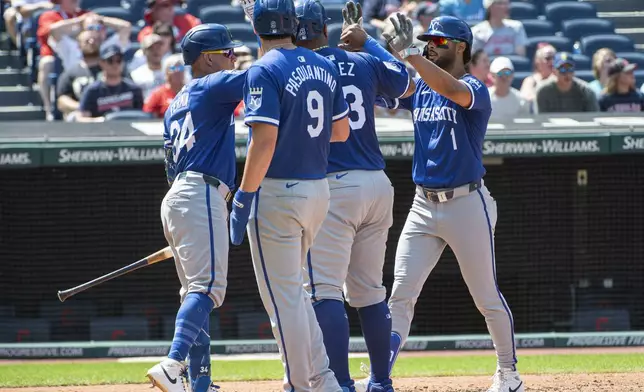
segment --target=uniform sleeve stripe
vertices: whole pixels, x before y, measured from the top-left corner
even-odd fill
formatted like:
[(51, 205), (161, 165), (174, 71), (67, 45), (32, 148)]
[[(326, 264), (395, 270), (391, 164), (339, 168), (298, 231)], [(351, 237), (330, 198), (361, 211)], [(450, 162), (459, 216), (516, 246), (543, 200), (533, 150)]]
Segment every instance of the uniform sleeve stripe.
[(347, 106), (347, 109), (340, 114), (333, 116), (332, 121), (336, 121), (341, 119), (347, 116), (349, 112), (349, 108)]
[(405, 89), (404, 89), (402, 94), (400, 94), (398, 98), (402, 98), (407, 92), (409, 88), (411, 80), (411, 78), (408, 74), (407, 81), (407, 83)]
[(471, 94), (471, 103), (469, 107), (465, 109), (469, 110), (473, 108), (475, 103), (475, 97), (474, 92), (471, 85), (467, 83), (462, 80), (459, 81), (466, 86), (469, 90)]
[(400, 100), (401, 99), (398, 98), (394, 99), (394, 104), (392, 108), (390, 109), (398, 109), (398, 108), (400, 104)]
[(257, 116), (249, 116), (244, 119), (244, 121), (246, 125), (250, 125), (252, 123), (267, 123), (272, 125), (279, 126), (279, 120), (274, 119), (269, 117)]

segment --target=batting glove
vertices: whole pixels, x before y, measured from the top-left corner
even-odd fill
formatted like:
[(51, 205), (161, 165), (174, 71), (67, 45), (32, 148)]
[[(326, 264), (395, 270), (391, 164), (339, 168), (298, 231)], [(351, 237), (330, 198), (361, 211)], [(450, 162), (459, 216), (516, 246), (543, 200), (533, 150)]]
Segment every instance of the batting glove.
[(245, 192), (241, 190), (237, 190), (234, 197), (233, 202), (232, 211), (229, 218), (230, 225), (229, 229), (231, 241), (235, 245), (240, 245), (243, 241), (250, 213), (252, 202), (256, 192)]

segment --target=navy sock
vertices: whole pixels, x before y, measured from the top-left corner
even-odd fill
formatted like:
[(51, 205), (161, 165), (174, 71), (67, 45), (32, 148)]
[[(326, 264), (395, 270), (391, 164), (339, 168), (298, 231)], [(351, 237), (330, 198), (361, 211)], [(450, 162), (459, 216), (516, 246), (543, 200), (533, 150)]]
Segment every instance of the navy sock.
[(335, 300), (322, 300), (314, 304), (314, 308), (318, 322), (323, 334), (324, 343), (329, 361), (329, 368), (333, 371), (340, 386), (351, 386), (352, 382), (349, 371), (349, 363), (348, 359), (349, 349), (349, 323), (343, 301)]
[(209, 331), (209, 317), (205, 322), (194, 344), (190, 349), (188, 358), (189, 358), (188, 370), (193, 389), (194, 392), (207, 392), (211, 382), (210, 340)]
[(392, 323), (389, 309), (386, 302), (383, 302), (370, 306), (358, 309), (363, 334), (369, 355), (371, 364), (371, 376), (373, 381), (380, 382), (389, 379), (390, 346), (390, 342)]
[(185, 361), (190, 349), (193, 345), (203, 326), (214, 306), (212, 299), (207, 294), (197, 293), (188, 293), (185, 298), (177, 314), (175, 325), (175, 331), (173, 340), (168, 357), (181, 362)]

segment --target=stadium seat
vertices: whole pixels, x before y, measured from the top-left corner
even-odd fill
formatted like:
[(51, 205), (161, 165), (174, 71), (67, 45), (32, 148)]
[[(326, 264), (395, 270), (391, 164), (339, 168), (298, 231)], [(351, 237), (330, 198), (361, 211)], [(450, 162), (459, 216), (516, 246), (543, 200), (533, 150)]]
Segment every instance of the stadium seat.
[(76, 300), (63, 303), (57, 301), (48, 301), (42, 302), (39, 306), (39, 317), (51, 322), (51, 340), (73, 341), (74, 340), (79, 341), (89, 338), (88, 319), (97, 315), (97, 307), (90, 301)]
[(80, 0), (80, 9), (91, 10), (103, 7), (122, 7), (122, 0)]
[(11, 305), (0, 305), (0, 318), (9, 317), (14, 317), (15, 315), (15, 307)]
[(573, 321), (572, 332), (594, 332), (617, 331), (627, 331), (631, 329), (630, 313), (625, 309), (597, 308), (577, 310), (573, 313)]
[[(508, 57), (512, 62), (516, 71), (514, 72), (532, 71), (532, 61), (526, 57), (517, 55), (506, 55), (502, 57)], [(500, 56), (491, 56), (490, 61), (495, 60), (493, 59)]]
[(237, 313), (237, 319), (238, 339), (272, 339), (272, 332), (270, 320), (265, 311), (248, 311), (246, 312), (241, 312)]
[(137, 110), (123, 110), (121, 111), (113, 112), (109, 113), (104, 116), (106, 121), (114, 121), (136, 119), (149, 119), (153, 118), (152, 114)]
[(118, 7), (99, 7), (101, 8), (96, 8), (92, 10), (94, 12), (99, 15), (118, 18), (129, 21), (134, 25), (140, 19), (140, 15), (135, 14), (126, 9)]
[(593, 73), (592, 70), (576, 70), (575, 73), (575, 77), (576, 77), (583, 80), (587, 82), (592, 82), (595, 78)]
[(615, 52), (631, 52), (635, 51), (635, 48), (633, 40), (626, 36), (615, 34), (600, 34), (598, 35), (593, 35), (582, 38), (580, 44), (582, 53), (592, 57), (593, 54), (598, 50), (605, 47), (611, 49)]
[(325, 9), (326, 11), (327, 17), (331, 19), (329, 22), (331, 24), (335, 24), (340, 23), (340, 25), (343, 21), (342, 13), (342, 9), (344, 6), (344, 4), (332, 4), (328, 5), (325, 5)]
[(231, 7), (230, 0), (188, 0), (186, 6), (186, 11), (191, 14), (195, 16), (199, 16), (201, 9), (205, 8), (209, 6), (218, 5), (223, 5)]
[(218, 23), (227, 25), (234, 23), (245, 23), (245, 15), (241, 7), (233, 7), (229, 5), (216, 5), (214, 6), (209, 6), (201, 9), (199, 16), (203, 23)]
[(559, 51), (563, 51), (572, 52), (573, 48), (573, 43), (567, 37), (553, 36), (538, 36), (534, 37), (529, 37), (526, 47), (526, 57), (533, 58), (539, 43), (549, 43)]
[(330, 46), (337, 46), (340, 41), (340, 38), (342, 30), (342, 24), (340, 23), (335, 23), (327, 26), (327, 32)]
[(129, 63), (133, 58), (135, 54), (140, 48), (140, 43), (136, 42), (131, 42), (130, 47), (125, 51), (124, 55), (124, 59), (126, 63)]
[(522, 71), (520, 72), (515, 72), (513, 81), (511, 86), (517, 89), (520, 89), (524, 79), (529, 76), (532, 75), (532, 72)]
[(37, 318), (22, 319), (18, 318), (4, 318), (0, 320), (0, 342), (5, 343), (39, 342), (46, 342), (50, 340), (50, 323), (48, 320)]
[(530, 3), (526, 2), (511, 2), (510, 5), (510, 18), (516, 20), (535, 19), (539, 16), (539, 12), (537, 9), (537, 7)]
[(253, 27), (248, 23), (235, 23), (226, 25), (234, 39), (242, 42), (256, 40), (256, 36), (254, 32)]
[(90, 339), (96, 341), (131, 340), (148, 340), (148, 321), (143, 317), (102, 317), (93, 319), (90, 321)]
[(567, 20), (562, 22), (562, 34), (572, 41), (575, 42), (586, 36), (600, 34), (614, 34), (614, 25), (612, 21), (606, 19), (592, 18), (589, 19), (586, 18), (580, 19)]
[(571, 1), (565, 1), (548, 4), (545, 8), (545, 17), (554, 24), (555, 28), (559, 30), (561, 27), (561, 23), (566, 20), (588, 18), (597, 18), (597, 14), (595, 6), (592, 4), (587, 2)]
[(592, 65), (591, 62), (591, 58), (585, 55), (581, 54), (572, 53), (571, 55), (574, 60), (576, 65), (576, 69), (581, 70), (590, 70)]
[(644, 70), (635, 70), (634, 75), (635, 73), (636, 83), (636, 88), (640, 89), (639, 88), (644, 84)]
[(549, 36), (555, 34), (555, 30), (554, 25), (550, 21), (539, 19), (527, 19), (522, 21), (524, 28), (528, 37), (539, 36)]
[(629, 63), (633, 63), (637, 65), (639, 69), (644, 69), (644, 53), (640, 52), (618, 52), (616, 53), (617, 57), (618, 57), (626, 59)]

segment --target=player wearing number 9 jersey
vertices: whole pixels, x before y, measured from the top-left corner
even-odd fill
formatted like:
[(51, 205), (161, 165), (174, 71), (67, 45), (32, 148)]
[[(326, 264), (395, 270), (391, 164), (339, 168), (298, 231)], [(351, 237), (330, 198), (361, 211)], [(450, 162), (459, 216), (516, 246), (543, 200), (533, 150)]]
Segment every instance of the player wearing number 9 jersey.
[[(223, 25), (205, 24), (191, 29), (181, 42), (184, 62), (192, 67), (194, 79), (177, 94), (165, 114), (164, 123), (164, 135), (166, 154), (166, 170), (171, 187), (162, 201), (161, 216), (165, 236), (172, 250), (181, 286), (181, 306), (177, 314), (174, 337), (168, 358), (149, 370), (148, 376), (157, 387), (166, 392), (205, 392), (211, 390), (209, 316), (212, 309), (221, 306), (224, 299), (227, 282), (228, 249), (227, 220), (227, 199), (235, 183), (234, 110), (242, 98), (245, 73), (233, 71), (235, 58), (232, 49), (242, 44), (233, 40), (228, 30)], [(190, 386), (185, 388), (183, 375), (186, 357), (189, 361), (188, 370)]]
[[(462, 275), (476, 306), (484, 317), (497, 354), (497, 369), (492, 386), (487, 392), (524, 392), (524, 387), (516, 368), (516, 355), (512, 314), (497, 284), (495, 259), (494, 230), (497, 219), (497, 204), (483, 182), (485, 171), (482, 160), (483, 143), (491, 111), (490, 94), (483, 83), (465, 72), (465, 65), (470, 61), (472, 33), (466, 22), (450, 16), (442, 16), (432, 20), (427, 32), (418, 36), (419, 40), (428, 42), (424, 50), (411, 46), (411, 41), (395, 49), (419, 72), (420, 79), (414, 96), (400, 102), (402, 107), (412, 111), (414, 124), (415, 144), (413, 163), (413, 179), (416, 185), (416, 195), (401, 234), (396, 252), (394, 284), (389, 302), (393, 322), (391, 344), (392, 364), (408, 337), (415, 304), (427, 278), (438, 261), (446, 245), (450, 246), (458, 261)], [(406, 32), (398, 28), (395, 36), (390, 41), (390, 45), (400, 45)], [(411, 21), (399, 15), (400, 26), (411, 26)]]
[(307, 266), (305, 287), (311, 298), (322, 332), (331, 367), (341, 387), (353, 392), (353, 383), (349, 371), (349, 324), (344, 305), (344, 297), (352, 307), (357, 308), (371, 362), (373, 376), (372, 391), (389, 391), (391, 387), (389, 376), (389, 339), (391, 332), (391, 320), (386, 301), (386, 290), (382, 283), (387, 235), (393, 221), (394, 188), (384, 171), (385, 163), (379, 148), (375, 125), (374, 103), (378, 94), (400, 99), (413, 94), (415, 85), (410, 79), (406, 67), (364, 32), (364, 49), (370, 53), (354, 52), (328, 47), (327, 27), (328, 19), (323, 5), (317, 0), (305, 0), (295, 5), (298, 18), (297, 45), (311, 49), (332, 61), (338, 70), (344, 95), (350, 107), (349, 119), (351, 133), (346, 143), (332, 143), (327, 171), (331, 199), (329, 211), (310, 251)]
[(349, 135), (348, 106), (343, 96), (338, 73), (333, 63), (312, 51), (294, 46), (292, 40), (297, 22), (293, 0), (257, 0), (253, 12), (253, 25), (260, 38), (264, 55), (248, 69), (244, 91), (245, 123), (251, 127), (248, 152), (240, 189), (236, 192), (230, 219), (231, 241), (240, 245), (247, 225), (257, 283), (264, 306), (270, 318), (285, 370), (284, 391), (310, 391), (341, 392), (340, 388), (328, 364), (322, 336), (313, 308), (302, 285), (307, 253), (326, 215), (329, 204), (329, 188), (326, 176), (330, 141), (344, 142)]

